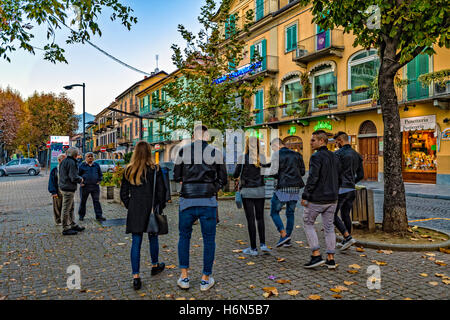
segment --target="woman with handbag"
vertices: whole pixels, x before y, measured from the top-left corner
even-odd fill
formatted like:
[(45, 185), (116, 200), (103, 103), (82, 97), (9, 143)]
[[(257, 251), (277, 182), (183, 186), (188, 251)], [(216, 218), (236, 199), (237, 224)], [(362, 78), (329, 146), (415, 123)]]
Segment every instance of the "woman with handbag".
[(265, 230), (264, 215), (265, 189), (264, 178), (261, 173), (262, 167), (268, 167), (268, 165), (264, 164), (265, 160), (264, 155), (260, 154), (260, 140), (255, 137), (246, 137), (246, 143), (244, 155), (239, 160), (238, 164), (235, 169), (234, 178), (239, 178), (238, 194), (237, 197), (241, 196), (244, 209), (248, 225), (248, 229), (250, 241), (250, 247), (243, 250), (243, 254), (254, 255), (258, 255), (256, 243), (256, 230), (255, 219), (257, 224), (260, 243), (260, 249), (264, 254), (268, 254), (271, 250), (265, 245)]
[(156, 275), (164, 270), (165, 264), (158, 261), (159, 250), (158, 237), (158, 228), (152, 228), (155, 221), (154, 216), (161, 213), (165, 206), (165, 202), (166, 190), (161, 169), (153, 163), (150, 145), (144, 141), (140, 141), (136, 146), (131, 159), (130, 163), (125, 170), (121, 186), (120, 195), (122, 201), (128, 210), (126, 226), (126, 233), (132, 233), (131, 261), (133, 277), (133, 286), (135, 290), (139, 290), (142, 285), (139, 274), (140, 264), (140, 251), (143, 237), (143, 233), (148, 233), (152, 266), (151, 275)]

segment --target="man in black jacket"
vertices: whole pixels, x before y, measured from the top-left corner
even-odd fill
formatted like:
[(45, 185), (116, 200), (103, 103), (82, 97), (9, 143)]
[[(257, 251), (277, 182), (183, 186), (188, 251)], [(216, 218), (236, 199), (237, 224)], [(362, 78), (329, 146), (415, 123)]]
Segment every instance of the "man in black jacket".
[(59, 170), (59, 185), (63, 198), (63, 202), (62, 207), (63, 211), (62, 215), (63, 235), (74, 235), (86, 229), (77, 225), (74, 220), (74, 196), (77, 189), (77, 184), (83, 182), (83, 179), (78, 174), (78, 167), (76, 159), (78, 152), (77, 148), (71, 147), (66, 151), (67, 157), (61, 162)]
[[(335, 152), (339, 159), (342, 168), (341, 181), (339, 192), (339, 197), (334, 219), (334, 224), (342, 234), (344, 238), (341, 244), (341, 251), (348, 249), (353, 244), (356, 242), (350, 234), (352, 229), (352, 221), (350, 215), (355, 197), (355, 185), (364, 178), (363, 160), (360, 154), (351, 148), (348, 135), (344, 132), (340, 131), (334, 137), (336, 144), (340, 149)], [(339, 210), (341, 214), (342, 220), (341, 220), (338, 215)]]
[(227, 184), (227, 174), (222, 153), (217, 149), (208, 144), (209, 136), (206, 126), (196, 126), (194, 130), (194, 142), (185, 146), (179, 151), (174, 169), (174, 180), (182, 183), (179, 204), (179, 232), (180, 236), (178, 246), (179, 266), (181, 270), (181, 275), (177, 282), (178, 286), (183, 289), (189, 289), (189, 279), (188, 275), (190, 242), (193, 224), (198, 218), (200, 221), (204, 247), (204, 264), (200, 290), (205, 291), (211, 288), (215, 283), (213, 277), (211, 276), (215, 253), (216, 215), (218, 203), (215, 194)]
[[(303, 194), (301, 203), (304, 207), (304, 227), (308, 242), (312, 252), (312, 256), (310, 262), (304, 265), (307, 268), (313, 268), (327, 263), (328, 268), (333, 270), (336, 266), (334, 259), (336, 239), (334, 229), (334, 215), (337, 204), (340, 181), (340, 165), (338, 157), (332, 152), (327, 149), (328, 138), (325, 131), (320, 130), (313, 132), (310, 144), (312, 149), (316, 151), (310, 158), (309, 169), (309, 174)], [(326, 246), (328, 255), (326, 262), (322, 258), (320, 252), (320, 247), (314, 225), (319, 214), (321, 214), (324, 229)]]
[[(275, 247), (287, 246), (291, 246), (290, 242), (295, 220), (294, 212), (299, 198), (300, 189), (304, 187), (304, 183), (302, 178), (305, 174), (305, 166), (301, 154), (289, 149), (285, 146), (280, 138), (276, 138), (271, 141), (271, 146), (274, 153), (271, 160), (270, 175), (277, 179), (277, 183), (275, 191), (271, 200), (271, 210), (270, 214), (275, 225), (280, 233), (280, 238)], [(284, 204), (286, 204), (286, 216), (287, 220), (285, 228), (280, 217), (280, 212)]]
[(100, 165), (94, 162), (94, 156), (92, 152), (88, 152), (85, 156), (85, 161), (79, 165), (78, 174), (82, 177), (84, 181), (81, 185), (80, 190), (80, 194), (81, 198), (78, 213), (80, 221), (83, 221), (86, 213), (86, 203), (89, 195), (91, 195), (93, 202), (94, 209), (97, 221), (103, 221), (107, 220), (103, 217), (102, 208), (100, 202), (100, 189), (99, 185), (102, 180), (103, 176)]
[(58, 166), (52, 169), (49, 176), (48, 189), (52, 196), (53, 202), (53, 210), (55, 222), (58, 226), (62, 225), (61, 217), (63, 197), (59, 188), (58, 183), (58, 172), (60, 163), (65, 159), (66, 155), (62, 152), (57, 158), (58, 162)]

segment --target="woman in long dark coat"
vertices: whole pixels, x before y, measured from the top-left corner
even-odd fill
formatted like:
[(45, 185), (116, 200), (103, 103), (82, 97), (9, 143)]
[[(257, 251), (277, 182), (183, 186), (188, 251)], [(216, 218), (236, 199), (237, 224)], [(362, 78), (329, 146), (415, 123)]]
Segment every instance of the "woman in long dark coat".
[[(147, 142), (141, 141), (136, 146), (130, 162), (125, 171), (121, 186), (120, 195), (121, 199), (128, 211), (126, 227), (126, 233), (132, 233), (131, 261), (133, 277), (133, 285), (135, 290), (139, 290), (142, 285), (139, 274), (140, 264), (140, 252), (143, 235), (146, 232), (151, 210), (153, 193), (154, 175), (156, 169), (156, 187), (154, 203), (154, 208), (159, 207), (160, 213), (165, 206), (165, 200), (166, 190), (161, 169), (153, 163), (151, 156), (151, 147)], [(165, 263), (159, 263), (158, 259), (159, 251), (158, 236), (149, 234), (150, 250), (152, 266), (151, 275), (155, 275), (163, 271), (165, 267)]]

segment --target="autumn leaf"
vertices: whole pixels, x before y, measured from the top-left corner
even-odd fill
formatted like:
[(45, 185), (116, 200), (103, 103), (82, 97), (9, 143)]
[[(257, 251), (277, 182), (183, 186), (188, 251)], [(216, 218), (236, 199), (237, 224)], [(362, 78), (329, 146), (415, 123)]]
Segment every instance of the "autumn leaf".
[(336, 299), (340, 299), (343, 297), (341, 295), (337, 294), (333, 294), (332, 297)]
[(31, 266), (38, 266), (41, 264), (38, 262), (36, 263), (32, 263)]
[(376, 263), (377, 265), (382, 266), (387, 265), (387, 263), (383, 261), (372, 260), (372, 262)]
[(355, 274), (359, 272), (358, 270), (353, 269), (351, 270), (347, 270), (347, 272), (351, 274)]
[(194, 245), (192, 246), (194, 247), (200, 247), (200, 245), (196, 244)]
[(419, 239), (411, 237), (410, 240), (415, 241), (419, 241)]
[(321, 296), (319, 295), (311, 295), (307, 298), (310, 300), (321, 300)]
[(290, 282), (292, 281), (284, 279), (281, 279), (274, 281), (280, 284), (292, 283)]
[(250, 261), (251, 262), (249, 262), (246, 264), (250, 266), (255, 264), (255, 263)]
[(403, 299), (404, 300), (414, 300), (408, 297)]
[(424, 273), (421, 273), (420, 276), (424, 277), (428, 277), (428, 274)]
[(348, 286), (356, 283), (353, 281), (344, 281), (344, 284)]
[(438, 277), (444, 277), (445, 275), (446, 274), (435, 273), (435, 276)]
[(146, 293), (141, 293), (140, 296), (142, 297), (146, 296)]
[(448, 279), (443, 279), (442, 282), (447, 285), (450, 284), (450, 280)]
[(254, 285), (250, 285), (249, 288), (252, 289), (256, 287)]
[(299, 291), (295, 290), (289, 290), (291, 291), (287, 291), (286, 293), (291, 296), (295, 296), (300, 293)]
[[(264, 287), (263, 290), (265, 292), (264, 297), (265, 296), (266, 298), (271, 296), (272, 295), (278, 296), (278, 290), (274, 287)], [(268, 295), (267, 297), (265, 294), (269, 294)]]
[(420, 235), (420, 237), (425, 238), (431, 238), (431, 236), (429, 235)]
[(341, 293), (339, 292), (343, 291), (337, 288), (332, 288), (329, 290), (337, 293)]
[(428, 283), (433, 286), (437, 286), (438, 284), (438, 282), (432, 281)]
[(233, 253), (240, 253), (244, 251), (240, 249), (235, 249), (237, 250), (232, 250)]
[(360, 257), (367, 257), (367, 255), (365, 254), (361, 254)]
[(186, 300), (186, 298), (184, 297), (180, 297), (178, 298), (174, 299), (176, 300)]
[(277, 258), (277, 262), (280, 262), (278, 263), (283, 262), (285, 261), (285, 258)]
[(359, 252), (366, 252), (364, 251), (366, 250), (361, 247), (356, 247), (356, 251)]
[(176, 268), (176, 266), (172, 264), (173, 265), (169, 265), (164, 268), (168, 269), (172, 269)]
[(446, 266), (447, 265), (444, 261), (438, 260), (437, 261), (436, 259), (435, 264), (442, 266)]
[(426, 252), (425, 255), (432, 257), (435, 257), (437, 255), (433, 253)]
[(247, 258), (243, 256), (242, 256), (238, 256), (237, 258), (241, 260), (243, 260)]
[(450, 254), (450, 249), (444, 248), (439, 248), (439, 251), (447, 254)]
[(355, 269), (359, 269), (362, 267), (357, 264), (353, 264), (348, 266), (351, 268)]

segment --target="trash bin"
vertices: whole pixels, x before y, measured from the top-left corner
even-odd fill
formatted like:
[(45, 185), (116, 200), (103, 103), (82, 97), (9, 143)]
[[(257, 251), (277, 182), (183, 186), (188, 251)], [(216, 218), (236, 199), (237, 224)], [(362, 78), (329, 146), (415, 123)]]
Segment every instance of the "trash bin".
[(375, 231), (374, 207), (374, 203), (373, 190), (368, 189), (364, 186), (360, 186), (356, 185), (356, 192), (355, 199), (353, 204), (352, 213), (352, 222), (358, 222), (362, 224), (371, 231)]

